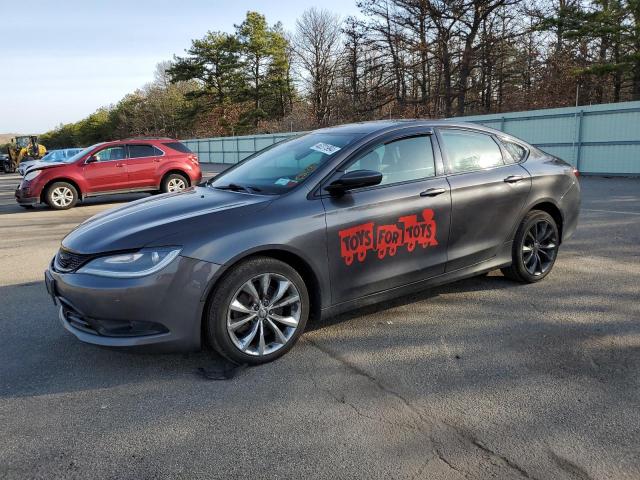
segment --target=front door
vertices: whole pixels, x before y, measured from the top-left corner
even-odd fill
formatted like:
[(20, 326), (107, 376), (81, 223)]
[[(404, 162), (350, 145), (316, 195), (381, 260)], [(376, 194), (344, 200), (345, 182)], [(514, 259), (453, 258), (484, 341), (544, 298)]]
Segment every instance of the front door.
[(157, 186), (159, 180), (156, 174), (161, 161), (162, 152), (151, 145), (147, 144), (128, 144), (128, 152), (127, 167), (129, 179), (129, 187), (133, 189)]
[(89, 186), (89, 193), (111, 192), (128, 188), (128, 175), (125, 162), (126, 158), (126, 154), (124, 146), (114, 146), (105, 148), (93, 154), (95, 161), (85, 164), (83, 168), (83, 174)]
[(379, 171), (384, 175), (381, 185), (353, 190), (339, 197), (325, 195), (322, 199), (326, 213), (328, 253), (331, 274), (332, 302), (336, 304), (432, 277), (444, 273), (449, 230), (450, 192), (446, 178), (437, 175), (440, 169), (440, 155), (433, 148), (431, 135), (425, 134), (402, 136), (377, 143), (359, 153), (331, 177), (330, 181), (342, 172), (365, 169)]
[(447, 178), (451, 188), (452, 209), (451, 214), (451, 232), (449, 240), (447, 272), (478, 263), (494, 257), (505, 244), (510, 241), (531, 187), (530, 174), (518, 164), (505, 164), (500, 147), (492, 135), (472, 130), (449, 128), (440, 128), (439, 132), (443, 153), (449, 174)]

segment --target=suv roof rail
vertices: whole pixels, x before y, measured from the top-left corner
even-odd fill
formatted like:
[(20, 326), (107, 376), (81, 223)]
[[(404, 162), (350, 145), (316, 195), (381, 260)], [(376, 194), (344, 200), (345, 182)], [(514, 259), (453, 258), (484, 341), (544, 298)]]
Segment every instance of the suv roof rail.
[(139, 136), (137, 137), (131, 137), (123, 139), (120, 141), (131, 140), (175, 140), (174, 138), (168, 137), (147, 136)]

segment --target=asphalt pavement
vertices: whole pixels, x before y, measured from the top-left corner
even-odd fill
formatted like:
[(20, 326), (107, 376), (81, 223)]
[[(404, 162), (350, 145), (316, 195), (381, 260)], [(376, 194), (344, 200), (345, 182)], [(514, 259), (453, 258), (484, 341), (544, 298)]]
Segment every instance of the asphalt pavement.
[(42, 282), (42, 274), (64, 235), (85, 218), (140, 195), (95, 199), (69, 211), (56, 212), (43, 207), (25, 211), (12, 202), (17, 175), (0, 175), (0, 479), (147, 479), (312, 478), (341, 479), (639, 479), (640, 467), (640, 179), (582, 178), (583, 204), (579, 228), (574, 237), (563, 246), (553, 272), (539, 284), (523, 285), (506, 280), (498, 271), (310, 325), (295, 349), (275, 363), (235, 372), (211, 352), (184, 354), (135, 354), (82, 344), (62, 328)]

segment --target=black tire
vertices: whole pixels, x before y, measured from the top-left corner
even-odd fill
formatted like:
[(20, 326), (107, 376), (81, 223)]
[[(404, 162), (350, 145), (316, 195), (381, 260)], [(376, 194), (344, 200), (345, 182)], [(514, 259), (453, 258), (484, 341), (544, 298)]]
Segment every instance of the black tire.
[[(221, 355), (233, 363), (255, 365), (273, 361), (289, 351), (304, 331), (310, 310), (308, 291), (303, 279), (296, 270), (284, 262), (268, 257), (255, 257), (235, 266), (218, 282), (218, 286), (211, 295), (205, 323), (205, 333), (208, 344)], [(294, 298), (298, 294), (299, 302), (283, 309), (290, 308), (289, 312), (282, 315), (294, 315), (292, 311), (294, 307), (299, 318), (294, 331), (282, 324), (277, 325), (290, 336), (285, 343), (276, 341), (275, 331), (267, 324), (272, 317), (263, 318), (257, 317), (240, 329), (245, 328), (247, 332), (260, 323), (263, 323), (265, 341), (271, 339), (268, 348), (278, 348), (273, 352), (260, 355), (257, 353), (249, 354), (239, 348), (234, 341), (228, 327), (228, 318), (235, 314), (230, 308), (231, 303), (239, 295), (246, 295), (247, 300), (251, 298), (242, 287), (248, 282), (264, 274), (275, 275), (270, 292), (267, 296), (273, 298), (282, 278), (287, 280), (296, 288), (287, 291), (288, 298)], [(271, 308), (261, 306), (260, 310), (267, 310), (271, 315)], [(259, 335), (254, 333), (257, 338), (256, 342), (259, 343)], [(285, 312), (274, 307), (274, 311)], [(258, 284), (256, 290), (263, 288)], [(235, 318), (230, 320), (241, 320), (243, 318)], [(240, 315), (251, 316), (242, 312)], [(253, 342), (249, 341), (249, 349)]]
[[(78, 193), (75, 187), (71, 183), (60, 181), (62, 182), (55, 182), (49, 186), (45, 194), (45, 201), (52, 209), (59, 210), (65, 210), (73, 207), (76, 205), (78, 198)], [(63, 195), (64, 200), (60, 199)]]
[(175, 173), (171, 173), (173, 174), (166, 175), (163, 179), (161, 183), (161, 193), (167, 193), (177, 191), (171, 186), (177, 183), (183, 183), (184, 187), (182, 188), (187, 188), (190, 184), (189, 179), (184, 175)]
[[(512, 252), (512, 266), (500, 269), (504, 275), (513, 280), (525, 283), (535, 283), (546, 277), (551, 271), (556, 260), (560, 241), (558, 227), (553, 217), (544, 211), (532, 210), (524, 218), (519, 226), (513, 241)], [(542, 225), (546, 225), (546, 230), (537, 237), (537, 232), (542, 232)]]

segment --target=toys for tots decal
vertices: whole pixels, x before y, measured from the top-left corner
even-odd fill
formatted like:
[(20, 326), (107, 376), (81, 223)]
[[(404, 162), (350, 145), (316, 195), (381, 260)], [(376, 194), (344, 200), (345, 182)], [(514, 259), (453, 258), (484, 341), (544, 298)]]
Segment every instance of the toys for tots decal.
[(436, 224), (433, 210), (427, 208), (421, 212), (422, 220), (418, 220), (418, 215), (401, 216), (396, 224), (384, 225), (377, 225), (372, 222), (358, 225), (339, 231), (341, 255), (346, 265), (351, 265), (356, 257), (360, 263), (364, 261), (369, 251), (377, 251), (377, 257), (382, 260), (386, 255), (393, 256), (397, 253), (398, 248), (405, 247), (410, 253), (418, 245), (424, 248), (438, 245), (436, 237)]

